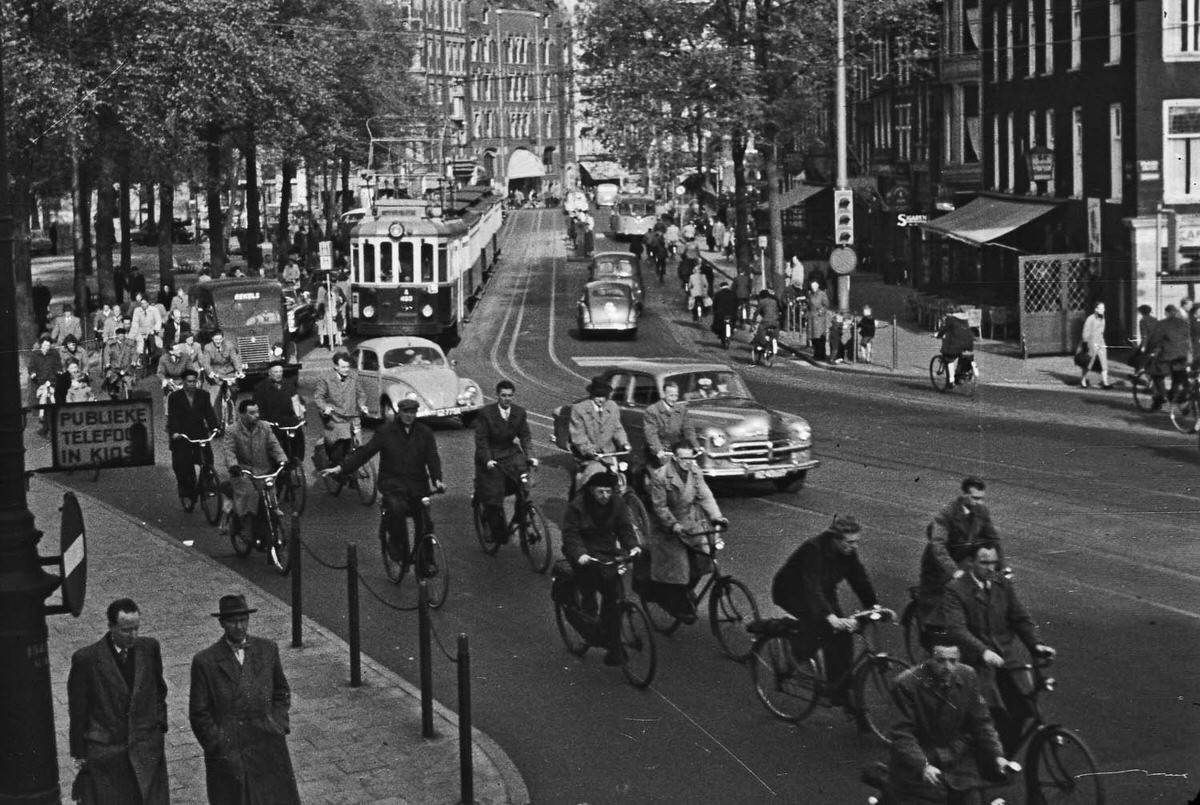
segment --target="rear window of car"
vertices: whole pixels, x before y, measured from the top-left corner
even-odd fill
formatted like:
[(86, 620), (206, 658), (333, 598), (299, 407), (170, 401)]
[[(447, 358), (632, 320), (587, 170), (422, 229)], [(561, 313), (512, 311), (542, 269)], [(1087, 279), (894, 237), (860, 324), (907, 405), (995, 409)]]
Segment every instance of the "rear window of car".
[(384, 357), (384, 369), (400, 367), (417, 366), (445, 366), (444, 356), (434, 347), (414, 347), (398, 348), (387, 351)]

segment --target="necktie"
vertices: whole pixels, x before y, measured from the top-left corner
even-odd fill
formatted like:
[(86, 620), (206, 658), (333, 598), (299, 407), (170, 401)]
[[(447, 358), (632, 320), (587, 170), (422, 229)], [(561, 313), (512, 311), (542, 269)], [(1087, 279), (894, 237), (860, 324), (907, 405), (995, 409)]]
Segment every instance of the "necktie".
[(123, 667), (126, 665), (128, 653), (126, 649), (118, 649), (118, 658), (119, 664)]

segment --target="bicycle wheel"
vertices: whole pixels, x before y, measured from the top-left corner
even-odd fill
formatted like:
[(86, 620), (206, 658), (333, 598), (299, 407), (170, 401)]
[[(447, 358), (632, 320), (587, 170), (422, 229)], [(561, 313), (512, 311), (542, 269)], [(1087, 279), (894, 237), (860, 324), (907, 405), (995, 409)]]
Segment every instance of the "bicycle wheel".
[(622, 601), (620, 608), (620, 641), (623, 652), (622, 663), (622, 670), (627, 679), (634, 687), (645, 688), (652, 682), (656, 669), (656, 648), (652, 631), (645, 613), (639, 605), (630, 601)]
[(650, 519), (645, 507), (638, 495), (632, 489), (628, 489), (623, 495), (623, 499), (629, 511), (631, 521), (637, 531), (638, 540), (640, 545), (645, 546), (650, 535)]
[(240, 558), (246, 558), (254, 547), (253, 527), (251, 527), (251, 533), (243, 533), (241, 520), (235, 513), (231, 513), (229, 528), (229, 534), (232, 545), (236, 555)]
[(196, 499), (190, 496), (181, 494), (179, 497), (181, 507), (185, 513), (190, 513), (194, 510)]
[(1181, 433), (1191, 433), (1197, 421), (1198, 409), (1197, 398), (1189, 394), (1182, 402), (1172, 401), (1169, 410), (1171, 420), (1174, 427)]
[(808, 716), (817, 705), (819, 678), (814, 661), (810, 657), (800, 662), (793, 655), (789, 639), (784, 636), (772, 635), (760, 637), (753, 644), (750, 663), (751, 674), (758, 697), (773, 716), (789, 722), (797, 722)]
[(891, 695), (891, 689), (896, 676), (908, 668), (907, 664), (898, 659), (883, 655), (869, 658), (858, 670), (855, 675), (854, 691), (857, 720), (861, 731), (872, 733), (885, 743), (890, 743), (889, 730), (900, 714)]
[(755, 599), (745, 584), (736, 579), (727, 576), (716, 583), (709, 598), (709, 617), (712, 631), (726, 656), (738, 662), (744, 662), (750, 658), (753, 640), (747, 629), (748, 624), (759, 619), (759, 612)]
[(475, 494), (471, 494), (471, 501), (474, 529), (481, 548), (487, 555), (495, 555), (498, 551), (501, 544), (499, 540), (494, 538), (486, 521), (482, 505)]
[(1136, 408), (1143, 412), (1150, 412), (1152, 407), (1154, 392), (1153, 384), (1146, 370), (1139, 370), (1132, 376), (1132, 392)]
[(652, 627), (658, 632), (668, 636), (674, 633), (682, 623), (678, 617), (662, 607), (658, 602), (644, 596), (639, 595), (643, 608)]
[(360, 502), (365, 506), (371, 506), (377, 498), (377, 479), (375, 465), (375, 459), (371, 459), (361, 466), (357, 473), (357, 492)]
[(1093, 754), (1081, 738), (1070, 730), (1057, 726), (1050, 726), (1037, 734), (1026, 754), (1028, 768), (1026, 772), (1027, 802), (1031, 805), (1050, 805), (1054, 803), (1087, 803), (1091, 805), (1103, 805), (1105, 801), (1102, 783)]
[(406, 568), (402, 562), (391, 558), (387, 547), (388, 535), (382, 518), (381, 518), (378, 531), (380, 540), (382, 560), (386, 576), (391, 583), (395, 584), (399, 584), (405, 574)]
[(763, 351), (761, 362), (763, 366), (770, 368), (773, 364), (776, 357), (777, 350), (768, 345)]
[(272, 565), (280, 575), (287, 575), (291, 568), (291, 532), (293, 517), (287, 507), (277, 506), (275, 510), (268, 513), (268, 521), (270, 525), (269, 546), (268, 553)]
[(298, 463), (292, 466), (283, 476), (284, 483), (280, 488), (280, 499), (288, 504), (292, 512), (296, 517), (302, 515), (306, 506), (307, 494), (307, 480), (306, 473), (302, 465)]
[(906, 654), (911, 663), (916, 663), (922, 661), (927, 653), (921, 641), (922, 626), (920, 622), (918, 605), (916, 601), (910, 601), (901, 615), (900, 621), (903, 629)]
[(521, 548), (535, 573), (544, 574), (550, 567), (553, 550), (553, 542), (550, 530), (547, 522), (537, 507), (530, 503), (526, 508), (524, 524), (520, 528)]
[[(568, 651), (575, 656), (581, 656), (587, 652), (589, 645), (575, 630), (568, 620), (566, 613), (566, 605), (559, 603), (555, 603), (555, 618), (558, 630)], [(575, 593), (575, 605), (578, 606), (578, 594)]]
[(936, 391), (944, 393), (949, 390), (949, 377), (945, 362), (940, 354), (936, 354), (930, 359), (929, 372), (930, 380), (933, 387)]
[(200, 470), (196, 489), (201, 509), (209, 525), (217, 525), (221, 514), (221, 504), (218, 478), (215, 469), (210, 465), (203, 465)]
[(415, 562), (416, 577), (426, 582), (429, 603), (432, 608), (438, 608), (446, 601), (450, 580), (449, 568), (442, 545), (433, 534), (427, 534), (417, 542)]

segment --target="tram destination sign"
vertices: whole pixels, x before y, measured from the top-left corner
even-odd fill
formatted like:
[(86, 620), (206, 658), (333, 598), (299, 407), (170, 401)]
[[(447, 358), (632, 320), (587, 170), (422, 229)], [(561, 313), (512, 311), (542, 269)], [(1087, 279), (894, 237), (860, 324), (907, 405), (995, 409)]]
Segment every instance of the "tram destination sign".
[(139, 466), (154, 464), (153, 414), (152, 399), (130, 399), (56, 405), (49, 410), (50, 437), (53, 448), (52, 470), (67, 470)]

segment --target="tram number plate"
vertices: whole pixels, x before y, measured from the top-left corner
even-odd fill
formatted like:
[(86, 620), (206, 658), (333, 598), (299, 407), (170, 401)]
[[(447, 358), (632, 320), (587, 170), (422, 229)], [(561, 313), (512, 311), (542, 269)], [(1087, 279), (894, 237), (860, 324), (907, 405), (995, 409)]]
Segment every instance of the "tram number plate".
[(763, 478), (776, 478), (785, 476), (789, 472), (785, 469), (771, 469), (762, 471), (759, 475)]
[(414, 298), (411, 293), (405, 293), (400, 296), (400, 301), (411, 303)]

